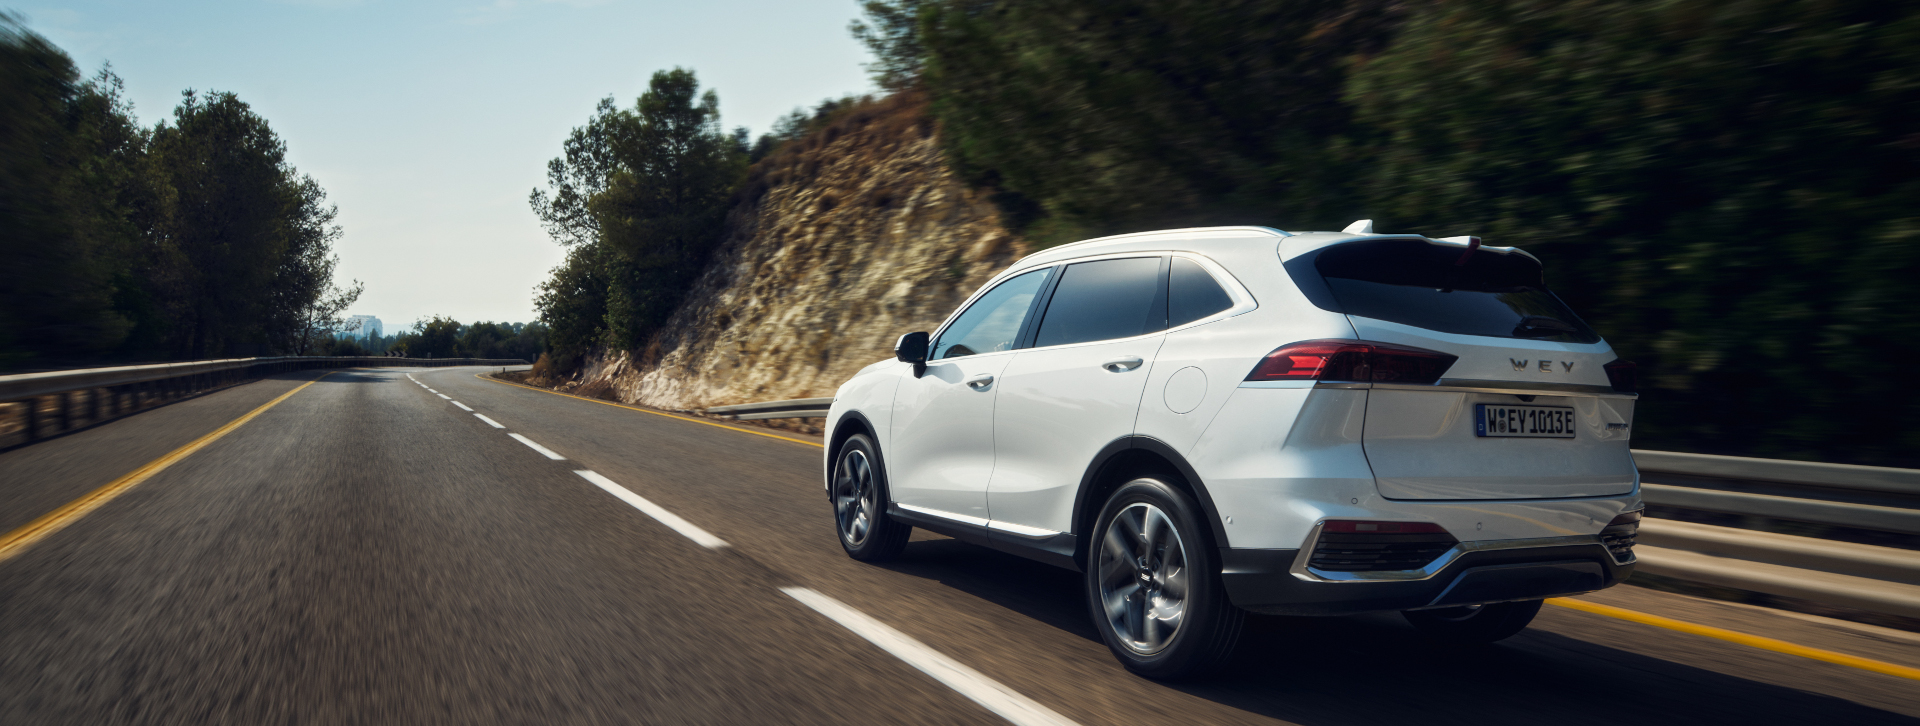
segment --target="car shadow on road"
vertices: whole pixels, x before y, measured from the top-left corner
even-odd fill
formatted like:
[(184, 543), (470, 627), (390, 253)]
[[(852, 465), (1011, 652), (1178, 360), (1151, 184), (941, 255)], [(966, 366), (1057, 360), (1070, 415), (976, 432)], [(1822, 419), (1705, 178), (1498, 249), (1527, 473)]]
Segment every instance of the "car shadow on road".
[[(1836, 697), (1695, 667), (1535, 628), (1488, 648), (1452, 649), (1423, 639), (1395, 613), (1328, 618), (1251, 615), (1230, 665), (1209, 679), (1158, 684), (1249, 713), (1301, 724), (1411, 723), (1696, 724), (1824, 723), (1920, 725), (1918, 719)], [(1079, 574), (953, 539), (913, 541), (904, 557), (884, 566), (896, 572), (933, 580), (1095, 643), (1100, 641), (1088, 618)], [(1793, 681), (1798, 667), (1769, 656), (1733, 665), (1759, 670), (1778, 680)], [(1690, 637), (1648, 628), (1645, 638)]]

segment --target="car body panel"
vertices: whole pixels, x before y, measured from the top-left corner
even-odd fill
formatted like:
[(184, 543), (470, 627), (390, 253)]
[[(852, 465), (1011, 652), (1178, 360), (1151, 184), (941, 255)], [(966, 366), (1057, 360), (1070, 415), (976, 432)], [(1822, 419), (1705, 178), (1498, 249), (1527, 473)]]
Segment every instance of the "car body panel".
[[(994, 414), (995, 468), (988, 497), (993, 521), (1060, 533), (1071, 530), (1074, 497), (1087, 461), (1110, 442), (1133, 433), (1135, 415), (1165, 333), (1019, 351), (1006, 369)], [(1102, 364), (1126, 358), (1138, 358), (1141, 364), (1128, 370), (1108, 371)]]
[(1012, 350), (929, 362), (922, 377), (901, 379), (892, 402), (891, 449), (887, 454), (889, 483), (894, 502), (985, 520), (988, 515), (986, 494), (994, 463), (993, 440), (993, 410), (1000, 382), (978, 388), (967, 382), (979, 376), (999, 376), (1014, 356)]

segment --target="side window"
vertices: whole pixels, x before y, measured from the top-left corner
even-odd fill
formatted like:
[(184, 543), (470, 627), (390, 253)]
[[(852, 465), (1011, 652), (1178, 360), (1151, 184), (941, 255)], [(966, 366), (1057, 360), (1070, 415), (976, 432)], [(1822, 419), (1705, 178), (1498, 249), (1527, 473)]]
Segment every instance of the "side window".
[(1106, 260), (1073, 264), (1066, 267), (1045, 312), (1034, 345), (1040, 347), (1128, 337), (1166, 329), (1165, 299), (1160, 274), (1163, 257), (1143, 257)]
[(1007, 280), (980, 297), (951, 324), (934, 343), (930, 361), (1012, 349), (1037, 293), (1042, 289), (1053, 267), (1023, 274)]
[(1233, 306), (1232, 297), (1200, 266), (1188, 259), (1174, 258), (1170, 272), (1169, 327), (1174, 327), (1204, 318)]

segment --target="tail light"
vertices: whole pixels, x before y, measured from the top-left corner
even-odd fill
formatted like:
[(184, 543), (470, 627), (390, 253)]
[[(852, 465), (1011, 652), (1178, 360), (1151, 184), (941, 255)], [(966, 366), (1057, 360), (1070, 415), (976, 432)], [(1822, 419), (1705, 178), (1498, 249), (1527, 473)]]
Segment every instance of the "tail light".
[(1285, 345), (1268, 354), (1247, 377), (1247, 381), (1339, 381), (1432, 384), (1457, 360), (1456, 356), (1429, 350), (1372, 342), (1343, 340), (1312, 340)]
[(1617, 392), (1632, 393), (1637, 392), (1637, 365), (1630, 361), (1617, 359), (1603, 366), (1612, 388)]

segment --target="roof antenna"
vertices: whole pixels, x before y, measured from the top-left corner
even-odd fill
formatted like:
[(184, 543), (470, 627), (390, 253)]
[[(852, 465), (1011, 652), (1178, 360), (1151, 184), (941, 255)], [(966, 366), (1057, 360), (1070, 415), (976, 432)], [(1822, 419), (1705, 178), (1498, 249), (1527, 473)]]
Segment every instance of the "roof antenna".
[(1354, 222), (1341, 231), (1344, 233), (1368, 235), (1375, 234), (1372, 219), (1362, 219)]

